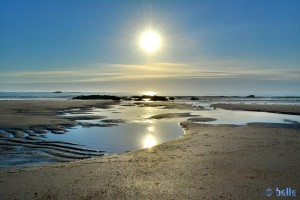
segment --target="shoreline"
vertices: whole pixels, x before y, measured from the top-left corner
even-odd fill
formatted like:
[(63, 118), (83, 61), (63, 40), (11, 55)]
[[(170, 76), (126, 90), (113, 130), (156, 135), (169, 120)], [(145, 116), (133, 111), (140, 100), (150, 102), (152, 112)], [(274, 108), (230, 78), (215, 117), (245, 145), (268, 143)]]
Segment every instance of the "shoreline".
[(121, 154), (114, 154), (102, 157), (74, 161), (65, 163), (51, 164), (29, 168), (7, 169), (0, 169), (0, 188), (4, 199), (155, 199), (159, 198), (170, 199), (258, 199), (264, 198), (264, 190), (268, 188), (280, 188), (291, 187), (300, 192), (299, 174), (300, 162), (299, 156), (300, 150), (300, 141), (299, 128), (274, 127), (255, 124), (239, 126), (235, 125), (214, 125), (200, 124), (187, 120), (180, 123), (186, 133), (178, 139), (161, 144), (148, 149), (144, 149)]
[(263, 112), (276, 113), (281, 114), (300, 115), (300, 105), (284, 105), (276, 104), (270, 105), (250, 104), (233, 104), (227, 103), (229, 104), (212, 104), (211, 107), (218, 108), (220, 108), (228, 110), (250, 111)]

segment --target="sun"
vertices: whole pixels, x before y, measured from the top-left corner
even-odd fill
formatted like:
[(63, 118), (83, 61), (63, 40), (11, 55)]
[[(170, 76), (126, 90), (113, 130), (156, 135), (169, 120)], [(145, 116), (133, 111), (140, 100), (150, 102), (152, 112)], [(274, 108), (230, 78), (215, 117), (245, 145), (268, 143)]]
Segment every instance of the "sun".
[(150, 91), (149, 91), (142, 92), (143, 95), (152, 96), (156, 95), (157, 93), (158, 92)]
[(159, 50), (161, 46), (161, 39), (160, 35), (156, 32), (151, 30), (148, 30), (141, 34), (139, 41), (139, 44), (142, 49), (149, 53), (153, 53)]

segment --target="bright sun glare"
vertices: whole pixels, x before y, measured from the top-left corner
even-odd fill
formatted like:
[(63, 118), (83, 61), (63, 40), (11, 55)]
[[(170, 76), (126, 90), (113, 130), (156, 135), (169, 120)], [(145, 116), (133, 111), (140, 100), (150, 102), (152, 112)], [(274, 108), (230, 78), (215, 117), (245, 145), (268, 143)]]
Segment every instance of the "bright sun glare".
[(161, 39), (160, 35), (156, 32), (151, 30), (147, 30), (149, 31), (146, 31), (140, 36), (139, 43), (142, 49), (149, 53), (153, 53), (160, 49), (161, 43)]
[(150, 135), (149, 136), (148, 134), (144, 140), (144, 148), (150, 148), (156, 145), (156, 141), (154, 137)]
[(144, 94), (142, 95), (153, 96), (157, 94), (157, 92), (151, 91), (147, 91), (142, 93)]

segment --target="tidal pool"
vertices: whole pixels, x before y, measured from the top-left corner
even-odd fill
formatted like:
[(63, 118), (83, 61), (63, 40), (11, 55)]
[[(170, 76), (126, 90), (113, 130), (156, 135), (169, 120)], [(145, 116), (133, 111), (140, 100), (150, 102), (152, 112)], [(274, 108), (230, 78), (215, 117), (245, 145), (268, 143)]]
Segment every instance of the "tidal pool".
[(245, 125), (249, 123), (289, 123), (287, 124), (294, 123), (300, 123), (300, 116), (283, 114), (273, 113), (262, 112), (248, 111), (235, 111), (229, 110), (217, 109), (215, 110), (207, 110), (203, 111), (191, 112), (194, 114), (198, 114), (204, 117), (215, 118), (216, 120), (217, 121), (203, 122), (200, 123), (211, 124), (228, 124), (241, 125)]
[[(191, 117), (185, 118), (149, 119), (149, 117), (156, 115), (170, 113), (185, 113), (190, 111), (184, 110), (168, 109), (168, 110), (158, 107), (153, 107), (123, 106), (118, 105), (111, 109), (94, 109), (89, 111), (86, 115), (91, 115), (106, 116), (106, 119), (121, 119), (127, 121), (127, 123), (118, 123), (117, 126), (107, 127), (93, 127), (87, 128), (79, 126), (69, 129), (68, 133), (59, 135), (50, 133), (46, 134), (49, 140), (55, 140), (80, 144), (87, 148), (104, 150), (108, 153), (120, 153), (154, 146), (177, 138), (183, 135), (184, 133), (183, 129), (179, 126), (179, 122), (184, 121)], [(261, 112), (243, 111), (235, 111), (219, 109), (215, 110), (193, 110), (189, 112), (196, 117), (202, 117), (215, 118), (215, 121), (207, 122), (197, 122), (195, 123), (216, 124), (227, 124), (244, 125), (255, 122), (264, 123), (300, 123), (300, 116)], [(83, 122), (95, 123), (96, 124), (102, 123), (101, 120), (80, 120)]]
[(183, 131), (176, 121), (165, 120), (161, 121), (153, 120), (146, 120), (139, 122), (132, 122), (120, 124), (118, 126), (108, 127), (96, 127), (84, 128), (80, 126), (70, 129), (68, 133), (61, 135), (53, 134), (49, 133), (47, 136), (48, 139), (53, 140), (57, 140), (67, 142), (76, 143), (82, 145), (86, 148), (104, 150), (108, 153), (120, 153), (139, 149), (146, 148), (172, 140), (177, 138), (183, 135)]
[[(105, 151), (108, 153), (120, 153), (144, 148), (148, 148), (177, 138), (185, 133), (178, 123), (184, 119), (173, 118), (171, 119), (149, 119), (150, 116), (166, 113), (185, 113), (181, 110), (168, 110), (157, 107), (145, 107), (131, 106), (125, 105), (127, 106), (116, 106), (112, 109), (94, 109), (89, 111), (86, 115), (106, 116), (105, 120), (110, 119), (108, 120), (120, 119), (126, 121), (126, 123), (117, 123), (117, 126), (105, 127), (89, 127), (89, 128), (78, 126), (67, 130), (70, 132), (63, 134), (57, 134), (47, 133), (47, 139), (76, 143), (82, 145), (86, 148), (95, 149), (100, 149)], [(100, 120), (80, 120), (80, 122), (85, 122), (97, 124), (106, 124)], [(66, 113), (67, 117), (73, 114)]]

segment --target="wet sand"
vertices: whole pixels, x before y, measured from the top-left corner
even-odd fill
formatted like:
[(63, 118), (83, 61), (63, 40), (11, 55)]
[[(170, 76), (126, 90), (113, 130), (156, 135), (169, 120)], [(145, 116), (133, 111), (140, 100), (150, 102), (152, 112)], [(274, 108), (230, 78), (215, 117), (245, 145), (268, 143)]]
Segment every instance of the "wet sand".
[(279, 126), (252, 124), (244, 126), (224, 125), (204, 125), (188, 120), (180, 124), (185, 129), (185, 135), (179, 139), (150, 148), (118, 155), (112, 155), (101, 157), (74, 161), (66, 163), (49, 165), (24, 169), (0, 170), (0, 183), (1, 199), (262, 199), (266, 198), (263, 192), (268, 188), (278, 187), (284, 189), (289, 186), (296, 190), (299, 197), (300, 185), (300, 160), (299, 156), (300, 150), (300, 131), (299, 126)]
[(300, 106), (298, 105), (272, 105), (244, 104), (213, 104), (212, 107), (216, 108), (220, 108), (230, 110), (234, 110), (253, 111), (264, 112), (279, 113), (283, 114), (300, 115)]
[[(77, 125), (76, 124), (75, 120), (93, 119), (93, 116), (80, 116), (72, 117), (58, 116), (66, 112), (80, 114), (88, 111), (93, 107), (98, 108), (102, 108), (106, 109), (111, 108), (111, 105), (122, 104), (122, 102), (116, 101), (77, 100), (57, 100), (53, 101), (49, 100), (32, 100), (34, 101), (26, 100), (2, 100), (0, 103), (0, 129), (29, 129), (32, 127), (45, 127), (50, 126), (55, 127), (64, 126), (68, 127)], [(150, 103), (144, 102), (146, 103), (124, 104), (125, 105), (137, 106), (142, 106), (163, 107), (167, 109), (173, 109), (173, 108), (185, 110), (194, 110), (199, 108), (192, 107), (191, 105), (174, 103), (170, 102), (154, 102)], [(100, 119), (104, 118), (105, 116), (101, 117), (97, 117)], [(77, 110), (70, 110), (75, 109)]]
[[(3, 158), (1, 166), (6, 166), (10, 163), (18, 165), (30, 165), (26, 154), (30, 153), (29, 157), (36, 162), (36, 160), (40, 160), (43, 162), (64, 162), (76, 159), (84, 159), (96, 156), (102, 156), (105, 152), (96, 150), (88, 149), (81, 147), (76, 144), (72, 143), (57, 141), (45, 141), (44, 138), (46, 133), (51, 132), (54, 134), (65, 134), (69, 128), (79, 125), (86, 127), (100, 126), (104, 127), (112, 126), (115, 124), (95, 124), (79, 122), (75, 120), (81, 120), (102, 119), (106, 116), (88, 116), (82, 114), (89, 112), (92, 107), (106, 109), (111, 108), (111, 105), (118, 104), (120, 103), (117, 101), (89, 101), (67, 100), (33, 100), (11, 100), (13, 101), (2, 100), (0, 104), (0, 158)], [(76, 113), (76, 116), (61, 116), (65, 113)], [(18, 150), (21, 146), (23, 150)]]
[[(117, 126), (121, 123), (128, 123), (121, 119), (107, 119), (106, 116), (88, 115), (93, 109), (112, 110), (114, 105), (125, 106), (136, 106), (143, 107), (147, 106), (156, 107), (163, 107), (185, 109), (191, 110), (198, 109), (186, 104), (176, 104), (169, 102), (159, 102), (143, 103), (127, 101), (123, 101), (83, 100), (36, 100), (32, 101), (28, 100), (15, 100), (13, 101), (0, 101), (0, 153), (0, 168), (7, 167), (14, 165), (21, 166), (27, 166), (38, 165), (38, 162), (59, 162), (70, 161), (76, 159), (84, 159), (96, 156), (103, 156), (105, 152), (101, 150), (87, 149), (78, 144), (74, 143), (58, 141), (51, 141), (45, 140), (49, 131), (53, 134), (64, 134), (68, 132), (71, 127), (80, 126), (87, 128), (94, 127), (108, 127)], [(99, 123), (81, 122), (77, 120), (97, 120)], [(30, 157), (34, 164), (31, 164), (27, 157)]]
[[(93, 106), (97, 108), (110, 108), (111, 105), (120, 103), (117, 101), (91, 101), (69, 100), (57, 100), (53, 101), (49, 100), (9, 100), (2, 100), (0, 103), (0, 111), (1, 115), (0, 122), (0, 128), (3, 129), (28, 129), (32, 127), (53, 126), (75, 126), (75, 119), (80, 119), (79, 117), (75, 118), (71, 118), (59, 116), (68, 110), (68, 112), (81, 112), (79, 113), (87, 112)], [(72, 109), (79, 109), (77, 110), (69, 111)]]

